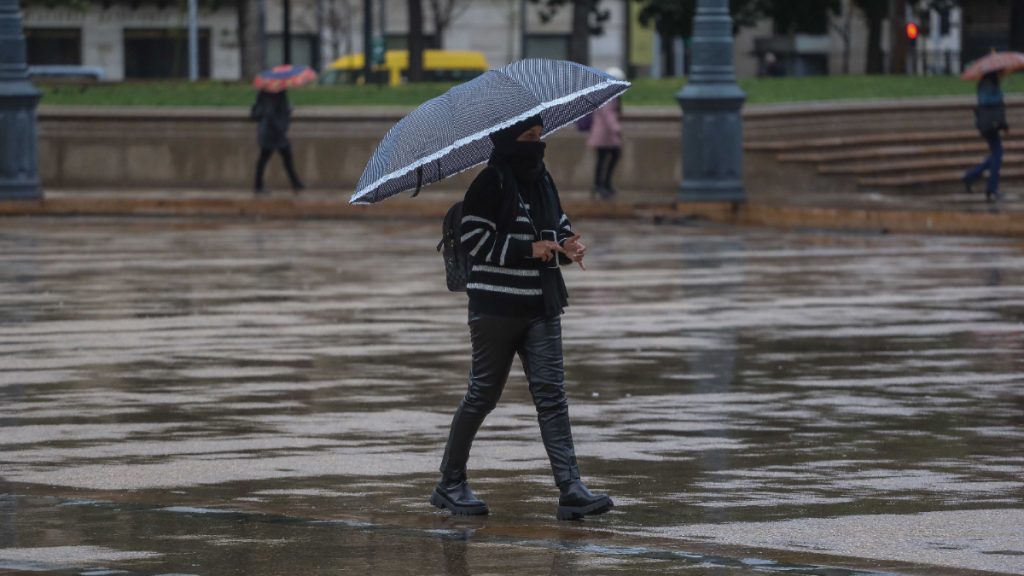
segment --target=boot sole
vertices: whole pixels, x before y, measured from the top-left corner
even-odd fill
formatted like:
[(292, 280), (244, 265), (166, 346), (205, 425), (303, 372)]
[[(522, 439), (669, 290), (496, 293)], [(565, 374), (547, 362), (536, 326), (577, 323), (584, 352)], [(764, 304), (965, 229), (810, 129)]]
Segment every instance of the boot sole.
[(558, 520), (577, 520), (582, 519), (588, 515), (598, 515), (610, 511), (614, 506), (613, 501), (609, 498), (605, 498), (601, 500), (585, 506), (565, 506), (559, 505), (557, 511), (556, 516)]
[(430, 503), (437, 508), (450, 511), (453, 515), (475, 516), (482, 515), (486, 515), (490, 512), (488, 508), (485, 504), (478, 506), (461, 506), (456, 504), (441, 494), (435, 489), (430, 498)]

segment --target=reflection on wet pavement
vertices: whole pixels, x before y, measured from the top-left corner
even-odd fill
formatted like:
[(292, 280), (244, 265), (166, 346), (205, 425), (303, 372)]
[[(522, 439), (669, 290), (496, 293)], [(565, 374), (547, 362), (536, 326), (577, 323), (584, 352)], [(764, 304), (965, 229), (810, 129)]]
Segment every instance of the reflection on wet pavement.
[(452, 411), (463, 393), (468, 363), (464, 295), (446, 292), (432, 223), (223, 223), (9, 220), (0, 237), (0, 495), (0, 570), (125, 570), (132, 573), (259, 574), (341, 572), (392, 574), (749, 574), (775, 571), (812, 574), (937, 573), (938, 568), (1024, 574), (1024, 413), (1023, 246), (993, 240), (805, 234), (591, 222), (581, 226), (591, 244), (588, 272), (567, 271), (572, 304), (564, 320), (568, 386), (581, 469), (593, 487), (613, 493), (617, 510), (593, 521), (566, 525), (553, 520), (555, 494), (524, 381), (516, 368), (501, 404), (488, 419), (473, 449), (471, 479), (493, 511), (480, 525), (446, 518), (427, 505)]

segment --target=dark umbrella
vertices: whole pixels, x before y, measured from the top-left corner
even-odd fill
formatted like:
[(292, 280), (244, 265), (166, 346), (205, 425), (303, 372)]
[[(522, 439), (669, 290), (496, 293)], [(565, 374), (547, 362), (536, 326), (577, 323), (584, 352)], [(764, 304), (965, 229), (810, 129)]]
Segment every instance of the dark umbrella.
[(423, 104), (392, 127), (380, 143), (367, 165), (350, 200), (354, 204), (375, 203), (406, 190), (416, 189), (466, 170), (487, 160), (492, 150), (489, 134), (537, 114), (543, 116), (544, 136), (592, 112), (623, 92), (630, 86), (629, 82), (616, 79), (599, 70), (573, 62), (542, 59), (526, 59), (487, 72)]

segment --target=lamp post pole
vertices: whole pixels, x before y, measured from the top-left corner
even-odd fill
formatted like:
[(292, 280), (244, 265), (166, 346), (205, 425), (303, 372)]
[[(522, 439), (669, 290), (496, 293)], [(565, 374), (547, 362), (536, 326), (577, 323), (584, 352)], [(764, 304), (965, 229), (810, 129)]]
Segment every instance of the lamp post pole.
[(747, 95), (736, 84), (733, 56), (732, 22), (729, 11), (729, 0), (698, 0), (692, 43), (692, 67), (688, 82), (676, 96), (683, 110), (683, 179), (677, 198), (685, 202), (742, 202), (746, 201), (743, 180), (742, 118), (740, 111)]
[(29, 81), (26, 57), (26, 42), (22, 31), (20, 9), (18, 0), (0, 0), (0, 200), (37, 200), (42, 198), (37, 166), (36, 109), (41, 94)]

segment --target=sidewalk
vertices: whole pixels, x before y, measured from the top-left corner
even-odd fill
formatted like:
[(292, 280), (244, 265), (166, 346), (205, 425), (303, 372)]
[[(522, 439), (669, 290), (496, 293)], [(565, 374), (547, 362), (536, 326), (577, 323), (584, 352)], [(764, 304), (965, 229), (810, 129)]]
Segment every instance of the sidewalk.
[(441, 221), (307, 221), (9, 218), (1, 222), (0, 261), (6, 274), (0, 311), (0, 573), (94, 574), (407, 575), (766, 576), (974, 576), (1024, 573), (1024, 477), (1021, 369), (1024, 252), (1014, 243), (983, 239), (864, 234), (809, 235), (711, 226), (665, 226), (660, 234), (641, 221), (590, 221), (579, 225), (593, 248), (589, 270), (565, 270), (572, 301), (562, 320), (571, 418), (581, 472), (592, 489), (613, 494), (615, 510), (580, 523), (555, 520), (557, 492), (539, 435), (535, 407), (518, 365), (472, 448), (471, 484), (492, 509), (486, 518), (456, 518), (429, 506), (454, 409), (465, 393), (469, 356), (465, 295), (448, 292), (436, 252)]
[[(562, 191), (564, 209), (576, 219), (656, 219), (662, 221), (701, 219), (723, 224), (794, 229), (809, 228), (876, 232), (1024, 236), (1024, 219), (1018, 218), (1024, 207), (1018, 192), (1011, 190), (999, 205), (986, 204), (983, 194), (922, 195), (918, 194), (820, 193), (771, 194), (748, 188), (748, 203), (736, 206), (726, 203), (677, 203), (675, 189), (654, 192), (624, 191), (613, 201), (591, 200), (589, 192), (574, 190)], [(286, 190), (257, 198), (245, 190), (47, 190), (43, 202), (0, 202), (0, 216), (62, 216), (173, 217), (288, 219), (359, 219), (368, 218), (409, 219), (440, 218), (463, 191), (438, 187), (425, 188), (416, 199), (407, 194), (370, 207), (348, 205), (349, 191), (310, 190), (296, 197)]]

